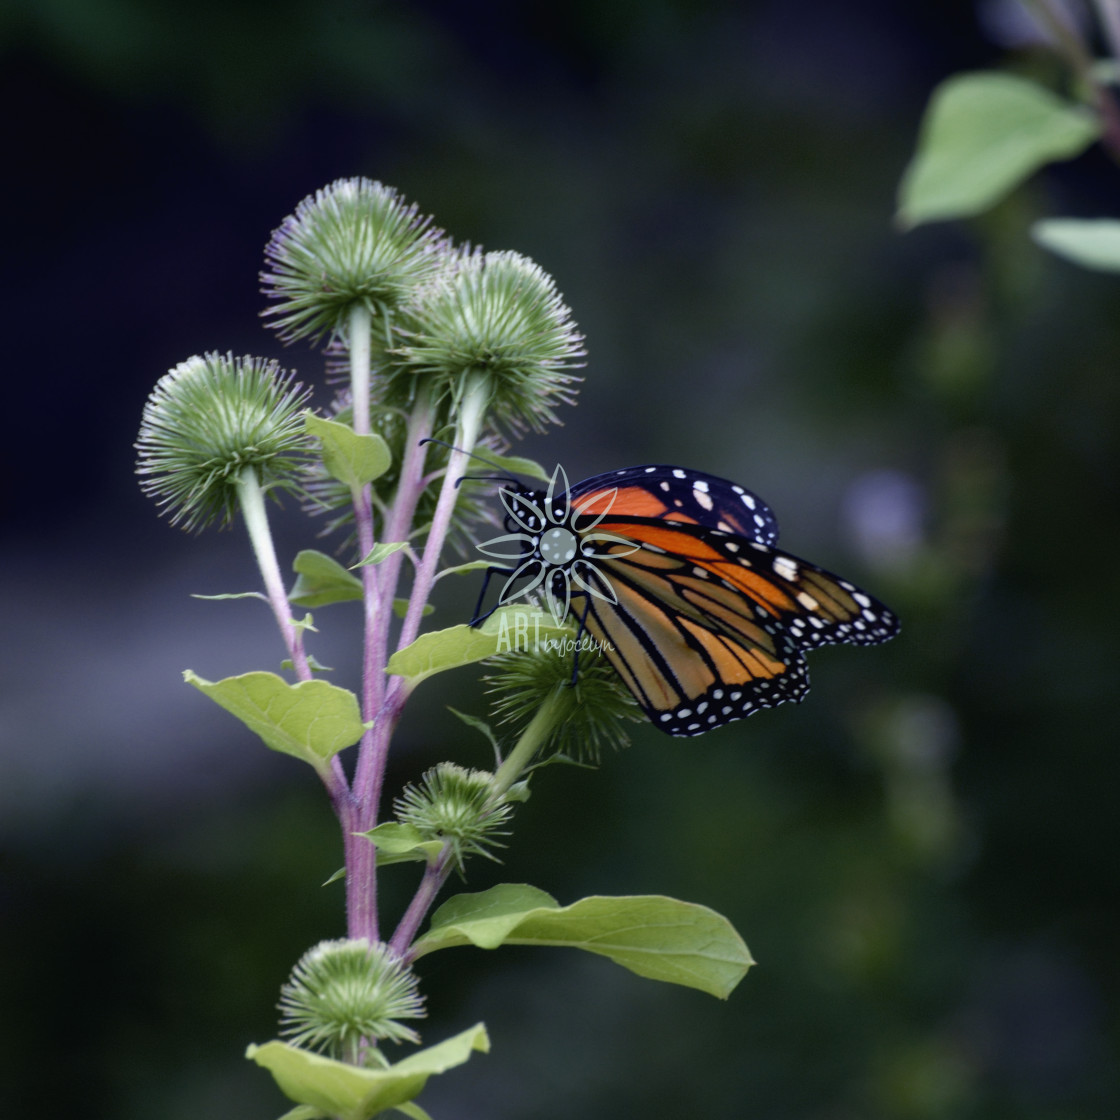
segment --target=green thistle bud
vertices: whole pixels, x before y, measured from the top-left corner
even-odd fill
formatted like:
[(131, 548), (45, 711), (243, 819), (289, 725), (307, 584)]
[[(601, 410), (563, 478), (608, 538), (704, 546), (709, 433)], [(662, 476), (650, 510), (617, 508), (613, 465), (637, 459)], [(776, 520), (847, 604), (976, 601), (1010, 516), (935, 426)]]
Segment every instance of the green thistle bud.
[(443, 763), (423, 774), (420, 786), (409, 785), (395, 801), (394, 808), (399, 822), (415, 827), (425, 840), (438, 840), (451, 843), (451, 862), (462, 873), (466, 856), (476, 853), (496, 860), (489, 848), (503, 846), (494, 837), (509, 835), (503, 828), (512, 812), (509, 799), (495, 794), (492, 774), (484, 771), (468, 770), (451, 763)]
[(171, 522), (195, 531), (216, 522), (228, 524), (238, 508), (238, 482), (246, 468), (251, 468), (261, 488), (299, 491), (298, 474), (309, 453), (301, 412), (310, 394), (273, 361), (211, 352), (182, 362), (157, 382), (145, 406), (136, 446), (141, 487), (171, 518)]
[(264, 253), (268, 267), (260, 276), (265, 294), (278, 304), (262, 313), (286, 343), (302, 337), (345, 336), (348, 315), (355, 304), (364, 305), (372, 317), (387, 318), (439, 269), (444, 251), (443, 234), (432, 226), (430, 217), (419, 217), (416, 205), (407, 205), (395, 189), (365, 178), (341, 179), (305, 199), (274, 233)]
[(487, 676), (493, 714), (502, 722), (524, 728), (550, 701), (553, 718), (544, 746), (551, 752), (596, 762), (605, 748), (625, 748), (630, 742), (623, 724), (642, 721), (640, 709), (610, 663), (597, 651), (580, 650), (576, 684), (572, 685), (572, 654), (553, 647), (500, 655), (489, 662), (495, 671)]
[(280, 991), (281, 1033), (295, 1045), (315, 1050), (339, 1060), (357, 1061), (364, 1043), (380, 1040), (419, 1042), (418, 1034), (399, 1020), (425, 1017), (424, 1005), (415, 975), (386, 945), (362, 939), (323, 941), (305, 953)]
[(443, 378), (451, 382), (457, 403), (467, 384), (485, 386), (491, 417), (516, 432), (528, 428), (539, 431), (556, 420), (554, 405), (574, 402), (578, 378), (567, 371), (582, 365), (583, 343), (551, 277), (532, 261), (514, 252), (483, 252), (463, 249), (441, 275), (418, 293), (400, 333), (404, 341), (394, 352), (400, 364), (393, 376), (424, 375)]

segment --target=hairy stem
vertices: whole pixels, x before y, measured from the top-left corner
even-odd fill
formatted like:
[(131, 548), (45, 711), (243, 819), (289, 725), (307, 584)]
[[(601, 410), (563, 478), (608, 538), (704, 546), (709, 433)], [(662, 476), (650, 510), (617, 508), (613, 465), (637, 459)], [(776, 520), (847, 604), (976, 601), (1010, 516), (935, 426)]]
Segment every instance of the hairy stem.
[(349, 314), (347, 343), (350, 361), (350, 376), (354, 431), (359, 434), (370, 434), (369, 408), (370, 404), (371, 360), (371, 318), (368, 307), (357, 301), (352, 307)]
[(558, 721), (558, 709), (560, 705), (560, 694), (554, 691), (544, 701), (507, 757), (496, 772), (493, 785), (494, 796), (498, 797), (506, 793), (510, 787), (520, 776), (546, 741)]
[[(363, 570), (363, 578), (376, 579), (378, 601), (385, 606), (372, 618), (367, 617), (369, 625), (363, 686), (367, 718), (378, 721), (369, 738), (369, 747), (360, 753), (354, 781), (355, 793), (363, 810), (363, 827), (367, 829), (376, 825), (389, 743), (399, 712), (388, 709), (385, 703), (388, 680), (384, 671), (387, 662), (391, 619), (391, 605), (395, 599), (404, 555), (399, 551), (389, 556), (379, 565), (366, 565)], [(428, 392), (422, 391), (411, 413), (395, 499), (386, 516), (385, 533), (387, 541), (406, 540), (424, 484), (425, 441), (431, 434), (435, 407)]]
[(436, 860), (427, 866), (416, 893), (396, 929), (390, 942), (390, 947), (397, 955), (406, 960), (420, 925), (450, 873), (452, 865), (450, 843), (445, 843)]
[(292, 661), (295, 672), (301, 681), (311, 680), (312, 675), (303, 646), (303, 631), (295, 626), (283, 582), (270, 530), (262, 491), (254, 468), (246, 466), (237, 479), (237, 489), (241, 511), (260, 570), (268, 599)]
[[(241, 511), (264, 584), (267, 597), (290, 657), (295, 672), (300, 681), (311, 681), (312, 674), (304, 648), (303, 630), (295, 625), (283, 581), (268, 521), (263, 494), (255, 469), (247, 466), (239, 475), (236, 483)], [(323, 771), (323, 779), (337, 812), (341, 815), (349, 799), (347, 783), (338, 756), (331, 759), (330, 769)]]
[[(355, 834), (366, 829), (367, 807), (356, 780), (353, 787), (354, 804), (340, 821), (344, 835), (348, 936), (378, 940), (376, 876), (376, 851), (368, 841)], [(361, 567), (364, 615), (361, 705), (365, 722), (375, 722), (383, 691), (383, 665), (377, 661), (377, 633), (381, 618), (386, 614), (381, 585), (371, 564)], [(368, 308), (356, 303), (350, 311), (347, 342), (349, 354), (353, 429), (359, 436), (370, 433), (371, 319)], [(371, 487), (368, 483), (352, 491), (359, 557), (365, 557), (375, 545)], [(376, 749), (378, 730), (376, 723), (363, 734), (358, 747), (358, 768)]]
[[(398, 649), (402, 649), (414, 641), (418, 633), (424, 607), (427, 603), (435, 580), (437, 566), (450, 526), (462, 471), (479, 437), (486, 408), (490, 401), (489, 387), (485, 377), (476, 374), (465, 388), (456, 418), (455, 445), (451, 451), (423, 555), (416, 574), (406, 616), (401, 632)], [(400, 692), (403, 683), (398, 677), (395, 692)]]

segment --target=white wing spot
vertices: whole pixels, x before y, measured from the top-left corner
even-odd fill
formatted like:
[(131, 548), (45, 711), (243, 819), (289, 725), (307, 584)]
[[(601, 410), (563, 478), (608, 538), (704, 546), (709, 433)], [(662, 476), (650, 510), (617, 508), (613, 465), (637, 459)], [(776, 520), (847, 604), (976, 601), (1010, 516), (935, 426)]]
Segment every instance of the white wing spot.
[(773, 569), (778, 576), (790, 582), (796, 580), (798, 573), (798, 566), (793, 560), (785, 556), (778, 556), (774, 558), (773, 565)]

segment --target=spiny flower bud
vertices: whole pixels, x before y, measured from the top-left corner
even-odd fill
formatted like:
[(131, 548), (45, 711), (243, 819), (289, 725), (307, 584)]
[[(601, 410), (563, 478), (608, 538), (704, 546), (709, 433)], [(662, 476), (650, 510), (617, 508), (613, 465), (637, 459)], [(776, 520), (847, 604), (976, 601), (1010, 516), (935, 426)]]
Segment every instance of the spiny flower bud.
[(435, 376), (451, 382), (453, 394), (461, 393), (466, 382), (483, 383), (490, 398), (489, 412), (494, 419), (514, 431), (530, 428), (539, 431), (556, 420), (554, 405), (573, 402), (579, 378), (568, 372), (582, 364), (583, 342), (551, 277), (530, 259), (511, 251), (485, 253), (463, 249), (446, 270), (416, 295), (400, 333), (405, 341), (394, 352), (401, 365), (396, 376), (418, 375)]
[(244, 471), (251, 468), (260, 487), (298, 491), (298, 472), (310, 453), (301, 414), (310, 394), (273, 361), (211, 352), (181, 362), (157, 383), (144, 408), (137, 443), (137, 468), (142, 488), (175, 523), (195, 531), (215, 522), (228, 523), (238, 509), (237, 484)]
[(362, 939), (323, 941), (305, 953), (280, 991), (281, 1031), (293, 1044), (322, 1052), (336, 1059), (354, 1061), (363, 1043), (381, 1040), (418, 1042), (418, 1034), (398, 1020), (425, 1017), (424, 1006), (415, 975), (386, 945)]
[(501, 845), (494, 837), (509, 835), (502, 826), (507, 822), (512, 810), (508, 798), (494, 795), (493, 774), (484, 771), (468, 770), (451, 763), (444, 763), (424, 773), (420, 785), (408, 785), (393, 805), (399, 821), (415, 828), (425, 840), (432, 839), (449, 842), (452, 863), (461, 873), (467, 856), (473, 853), (495, 858), (489, 848)]
[(365, 178), (340, 179), (303, 200), (273, 234), (265, 250), (267, 269), (260, 274), (265, 294), (277, 303), (262, 314), (286, 343), (302, 337), (344, 336), (347, 318), (354, 304), (363, 304), (373, 318), (388, 317), (440, 268), (443, 250), (442, 233), (392, 188)]
[(494, 671), (486, 676), (491, 696), (491, 711), (503, 722), (524, 728), (549, 699), (556, 705), (555, 721), (545, 744), (548, 752), (596, 762), (605, 748), (624, 748), (630, 743), (623, 723), (640, 721), (642, 716), (633, 697), (601, 651), (590, 647), (593, 643), (586, 634), (582, 637), (575, 685), (571, 684), (575, 638), (543, 644), (538, 648), (501, 654), (488, 662)]

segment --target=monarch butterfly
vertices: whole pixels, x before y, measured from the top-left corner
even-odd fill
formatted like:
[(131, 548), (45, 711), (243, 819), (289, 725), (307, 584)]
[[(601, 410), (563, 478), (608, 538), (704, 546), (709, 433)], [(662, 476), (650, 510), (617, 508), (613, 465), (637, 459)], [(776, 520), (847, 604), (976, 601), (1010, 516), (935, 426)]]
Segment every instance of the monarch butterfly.
[[(488, 569), (473, 622), (477, 623), (491, 574), (508, 574), (499, 603), (540, 586), (558, 622), (573, 613), (603, 651), (654, 725), (672, 736), (695, 736), (783, 702), (802, 700), (809, 687), (804, 651), (828, 644), (878, 645), (899, 632), (898, 619), (887, 607), (847, 581), (777, 548), (778, 526), (774, 513), (761, 498), (735, 483), (697, 471), (650, 464), (599, 474), (572, 485), (558, 466), (546, 493), (519, 486), (500, 490), (509, 534), (479, 545), (481, 550), (514, 566)], [(514, 553), (498, 551), (494, 546), (513, 543)]]

